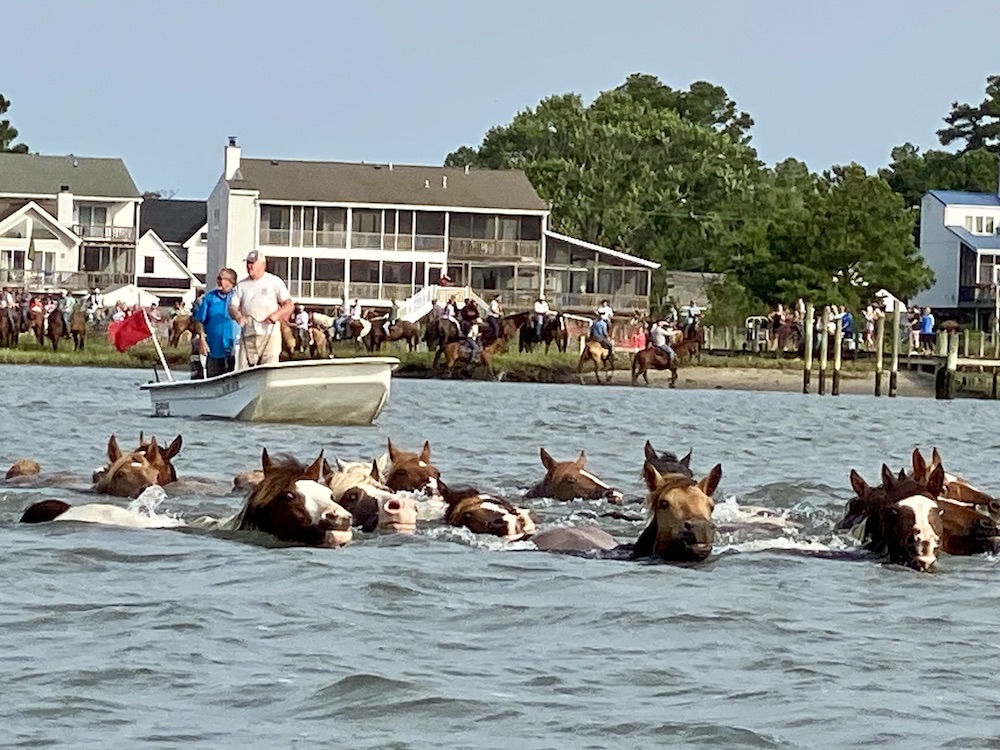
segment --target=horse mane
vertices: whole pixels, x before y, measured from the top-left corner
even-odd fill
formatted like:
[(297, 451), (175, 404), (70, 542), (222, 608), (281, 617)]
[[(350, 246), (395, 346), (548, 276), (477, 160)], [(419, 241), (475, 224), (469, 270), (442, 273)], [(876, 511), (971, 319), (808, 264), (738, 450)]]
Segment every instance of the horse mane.
[(137, 461), (146, 460), (144, 455), (140, 452), (125, 452), (115, 461), (110, 464), (103, 472), (98, 480), (94, 485), (94, 490), (100, 493), (104, 493), (110, 485), (112, 480), (125, 466)]
[(389, 490), (383, 487), (380, 481), (374, 479), (371, 475), (371, 465), (366, 468), (364, 464), (349, 464), (339, 471), (327, 477), (327, 485), (331, 491), (333, 500), (337, 501), (349, 490), (354, 488), (374, 485), (382, 489)]
[(263, 480), (250, 492), (244, 505), (236, 519), (235, 526), (236, 530), (254, 530), (258, 529), (256, 514), (297, 480), (303, 476), (307, 467), (291, 456), (279, 456), (271, 459), (273, 463), (264, 474)]

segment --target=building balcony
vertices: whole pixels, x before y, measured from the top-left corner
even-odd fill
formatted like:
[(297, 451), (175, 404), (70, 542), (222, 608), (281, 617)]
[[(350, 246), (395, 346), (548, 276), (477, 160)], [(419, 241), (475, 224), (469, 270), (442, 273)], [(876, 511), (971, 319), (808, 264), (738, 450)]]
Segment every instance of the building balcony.
[(510, 261), (533, 260), (541, 260), (541, 243), (537, 241), (513, 240), (495, 240), (451, 238), (449, 244), (449, 257), (458, 260)]
[(123, 242), (135, 243), (135, 231), (134, 227), (101, 226), (97, 225), (82, 225), (78, 224), (73, 226), (73, 230), (77, 235), (85, 240), (94, 241)]
[(994, 307), (996, 303), (996, 296), (997, 292), (991, 284), (984, 284), (972, 286), (960, 286), (958, 300), (959, 304), (971, 307)]
[[(259, 228), (259, 243), (261, 247), (296, 249), (319, 248), (347, 249), (347, 232), (340, 230), (299, 230)], [(351, 249), (370, 249), (392, 251), (417, 251), (444, 252), (445, 237), (435, 235), (387, 234), (358, 232), (351, 232)]]
[(636, 309), (644, 310), (649, 307), (648, 297), (641, 295), (626, 293), (603, 294), (581, 293), (562, 293), (547, 294), (554, 308), (558, 310), (593, 312), (603, 300), (607, 299), (615, 310), (622, 313), (631, 312)]

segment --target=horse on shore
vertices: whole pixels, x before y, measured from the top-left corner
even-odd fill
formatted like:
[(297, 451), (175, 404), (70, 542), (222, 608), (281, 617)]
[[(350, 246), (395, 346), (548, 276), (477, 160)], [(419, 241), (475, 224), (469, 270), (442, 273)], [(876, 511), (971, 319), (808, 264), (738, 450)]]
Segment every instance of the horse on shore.
[(168, 343), (170, 347), (175, 347), (179, 346), (181, 337), (185, 332), (192, 336), (196, 331), (196, 322), (191, 315), (175, 315), (170, 322)]
[(519, 352), (531, 352), (536, 344), (545, 343), (545, 353), (548, 354), (550, 346), (554, 343), (560, 353), (566, 353), (568, 345), (568, 333), (563, 313), (557, 312), (547, 316), (542, 326), (540, 336), (536, 336), (534, 324), (534, 314), (524, 313), (526, 319), (518, 325), (519, 333)]
[(437, 369), (439, 362), (443, 357), (445, 373), (451, 374), (455, 365), (460, 363), (468, 365), (474, 371), (477, 366), (484, 366), (492, 378), (497, 379), (491, 364), (494, 357), (506, 348), (508, 340), (502, 336), (492, 341), (486, 342), (487, 337), (485, 334), (478, 348), (469, 339), (461, 339), (444, 344), (435, 354), (432, 364), (432, 370)]
[(679, 356), (672, 358), (660, 348), (650, 345), (644, 349), (636, 352), (632, 358), (631, 381), (633, 386), (638, 385), (638, 379), (641, 375), (645, 383), (649, 385), (648, 373), (649, 369), (660, 370), (669, 370), (671, 374), (669, 388), (675, 388), (678, 377), (678, 369), (677, 364)]
[(576, 460), (557, 462), (544, 448), (540, 448), (540, 458), (546, 473), (542, 480), (530, 488), (526, 494), (525, 498), (551, 498), (563, 501), (578, 499), (599, 500), (603, 499), (616, 503), (621, 503), (623, 499), (622, 493), (611, 487), (593, 474), (585, 470), (586, 456), (583, 450)]
[(439, 350), (449, 343), (454, 341), (458, 341), (461, 337), (460, 331), (458, 325), (453, 321), (443, 318), (439, 318), (429, 322), (425, 329), (424, 340), (429, 350)]
[(47, 323), (45, 335), (50, 341), (52, 345), (53, 351), (57, 351), (59, 342), (63, 338), (68, 338), (69, 334), (66, 325), (65, 319), (62, 312), (57, 309), (51, 311), (47, 316)]
[(17, 309), (11, 310), (10, 319), (5, 311), (0, 311), (0, 347), (16, 348), (18, 344), (21, 331), (22, 323), (20, 313)]
[(414, 351), (419, 344), (420, 336), (417, 326), (412, 321), (398, 320), (389, 326), (387, 335), (382, 325), (373, 325), (369, 338), (369, 351), (378, 351), (384, 343), (390, 343), (398, 341), (405, 341), (410, 352)]
[(43, 347), (45, 339), (46, 315), (41, 309), (35, 309), (30, 312), (28, 322), (28, 329), (35, 337), (39, 347)]
[(607, 350), (600, 342), (591, 340), (586, 343), (578, 363), (577, 370), (581, 383), (583, 382), (582, 372), (585, 364), (589, 362), (593, 365), (595, 380), (599, 385), (601, 381), (599, 373), (603, 370), (606, 374), (606, 382), (610, 382), (614, 373), (615, 365), (613, 352)]
[(74, 351), (84, 351), (85, 345), (87, 330), (87, 320), (86, 313), (81, 310), (74, 310), (70, 316), (69, 330), (74, 343)]

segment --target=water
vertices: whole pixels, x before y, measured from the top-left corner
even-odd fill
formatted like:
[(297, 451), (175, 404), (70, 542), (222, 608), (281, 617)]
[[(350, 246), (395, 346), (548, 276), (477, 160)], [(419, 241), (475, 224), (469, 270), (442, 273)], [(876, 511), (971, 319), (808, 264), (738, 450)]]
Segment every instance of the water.
[[(985, 557), (943, 558), (937, 575), (923, 575), (874, 563), (810, 558), (778, 549), (850, 545), (830, 531), (849, 495), (850, 468), (875, 481), (882, 461), (901, 468), (915, 446), (941, 448), (949, 469), (996, 493), (997, 407), (990, 402), (802, 396), (796, 394), (396, 381), (388, 409), (374, 428), (320, 428), (151, 419), (138, 371), (0, 366), (0, 404), (6, 428), (0, 450), (3, 468), (20, 455), (38, 458), (46, 473), (69, 472), (80, 486), (102, 459), (110, 432), (129, 445), (141, 429), (165, 439), (184, 434), (177, 471), (203, 480), (164, 500), (155, 512), (185, 516), (236, 511), (242, 499), (226, 491), (234, 473), (257, 465), (261, 446), (311, 459), (321, 449), (349, 460), (382, 452), (386, 435), (408, 450), (429, 439), (444, 479), (516, 496), (541, 476), (540, 445), (562, 460), (586, 449), (589, 468), (633, 498), (641, 497), (641, 445), (694, 452), (693, 467), (703, 475), (718, 461), (725, 467), (717, 514), (723, 525), (722, 554), (696, 568), (579, 559), (521, 551), (440, 528), (415, 538), (369, 537), (342, 550), (280, 549), (164, 529), (138, 530), (68, 524), (27, 527), (14, 523), (25, 505), (43, 497), (87, 498), (69, 489), (32, 490), (0, 485), (0, 664), (5, 684), (0, 709), (0, 747), (195, 748), (297, 747), (404, 748), (698, 748), (997, 747), (998, 562)], [(534, 506), (543, 523), (592, 522), (607, 507), (597, 503), (541, 504)], [(748, 504), (775, 508), (791, 522), (790, 528), (733, 529)], [(625, 520), (599, 519), (622, 540), (634, 539), (642, 525)]]

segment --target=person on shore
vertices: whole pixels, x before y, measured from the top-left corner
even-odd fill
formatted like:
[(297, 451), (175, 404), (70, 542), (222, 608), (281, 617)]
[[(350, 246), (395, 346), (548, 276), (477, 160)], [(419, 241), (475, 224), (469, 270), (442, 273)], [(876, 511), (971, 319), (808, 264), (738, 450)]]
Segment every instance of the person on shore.
[(309, 343), (309, 315), (302, 304), (296, 304), (293, 321), (296, 336), (297, 348), (298, 352), (304, 352), (308, 351)]
[(650, 342), (653, 347), (661, 350), (666, 354), (671, 365), (676, 361), (676, 354), (669, 342), (669, 330), (665, 321), (661, 320), (654, 323), (650, 329)]
[(589, 336), (590, 340), (598, 342), (605, 348), (609, 357), (613, 356), (613, 345), (609, 337), (610, 330), (608, 321), (602, 317), (598, 317), (592, 324), (590, 329)]
[(500, 338), (501, 332), (501, 321), (503, 316), (502, 299), (502, 294), (495, 294), (490, 303), (487, 316), (487, 320), (492, 336), (492, 340), (496, 340)]
[(701, 316), (703, 311), (692, 298), (689, 305), (686, 309), (686, 318), (684, 330), (684, 340), (693, 339)]
[(908, 315), (910, 346), (910, 354), (915, 355), (919, 353), (921, 336), (921, 314), (919, 308), (914, 306)]
[(610, 327), (614, 314), (613, 309), (608, 299), (604, 299), (600, 304), (596, 310), (597, 317), (604, 319)]
[(920, 343), (923, 350), (928, 353), (933, 353), (935, 344), (935, 319), (929, 307), (925, 307), (920, 318)]
[(395, 297), (390, 297), (389, 308), (383, 326), (384, 331), (387, 337), (389, 335), (392, 327), (397, 321), (399, 317), (399, 307)]
[(241, 342), (238, 366), (240, 370), (256, 365), (278, 363), (282, 345), (282, 339), (279, 328), (281, 320), (286, 320), (292, 313), (293, 305), (287, 286), (280, 278), (266, 271), (266, 257), (263, 252), (254, 250), (245, 257), (248, 276), (238, 282), (229, 301), (229, 314), (239, 325)]
[(542, 333), (543, 327), (550, 312), (550, 308), (544, 294), (540, 294), (535, 303), (533, 308), (534, 316), (534, 332), (536, 341), (540, 341)]
[(351, 309), (345, 290), (343, 294), (342, 302), (336, 318), (333, 324), (334, 334), (334, 338), (338, 340), (346, 337), (348, 324), (350, 320)]
[(234, 370), (236, 365), (234, 353), (235, 335), (235, 324), (229, 313), (230, 300), (237, 281), (236, 271), (230, 268), (222, 268), (218, 274), (216, 280), (217, 284), (216, 288), (204, 294), (196, 304), (192, 313), (192, 319), (200, 355), (206, 357), (204, 372), (205, 377), (211, 378)]

